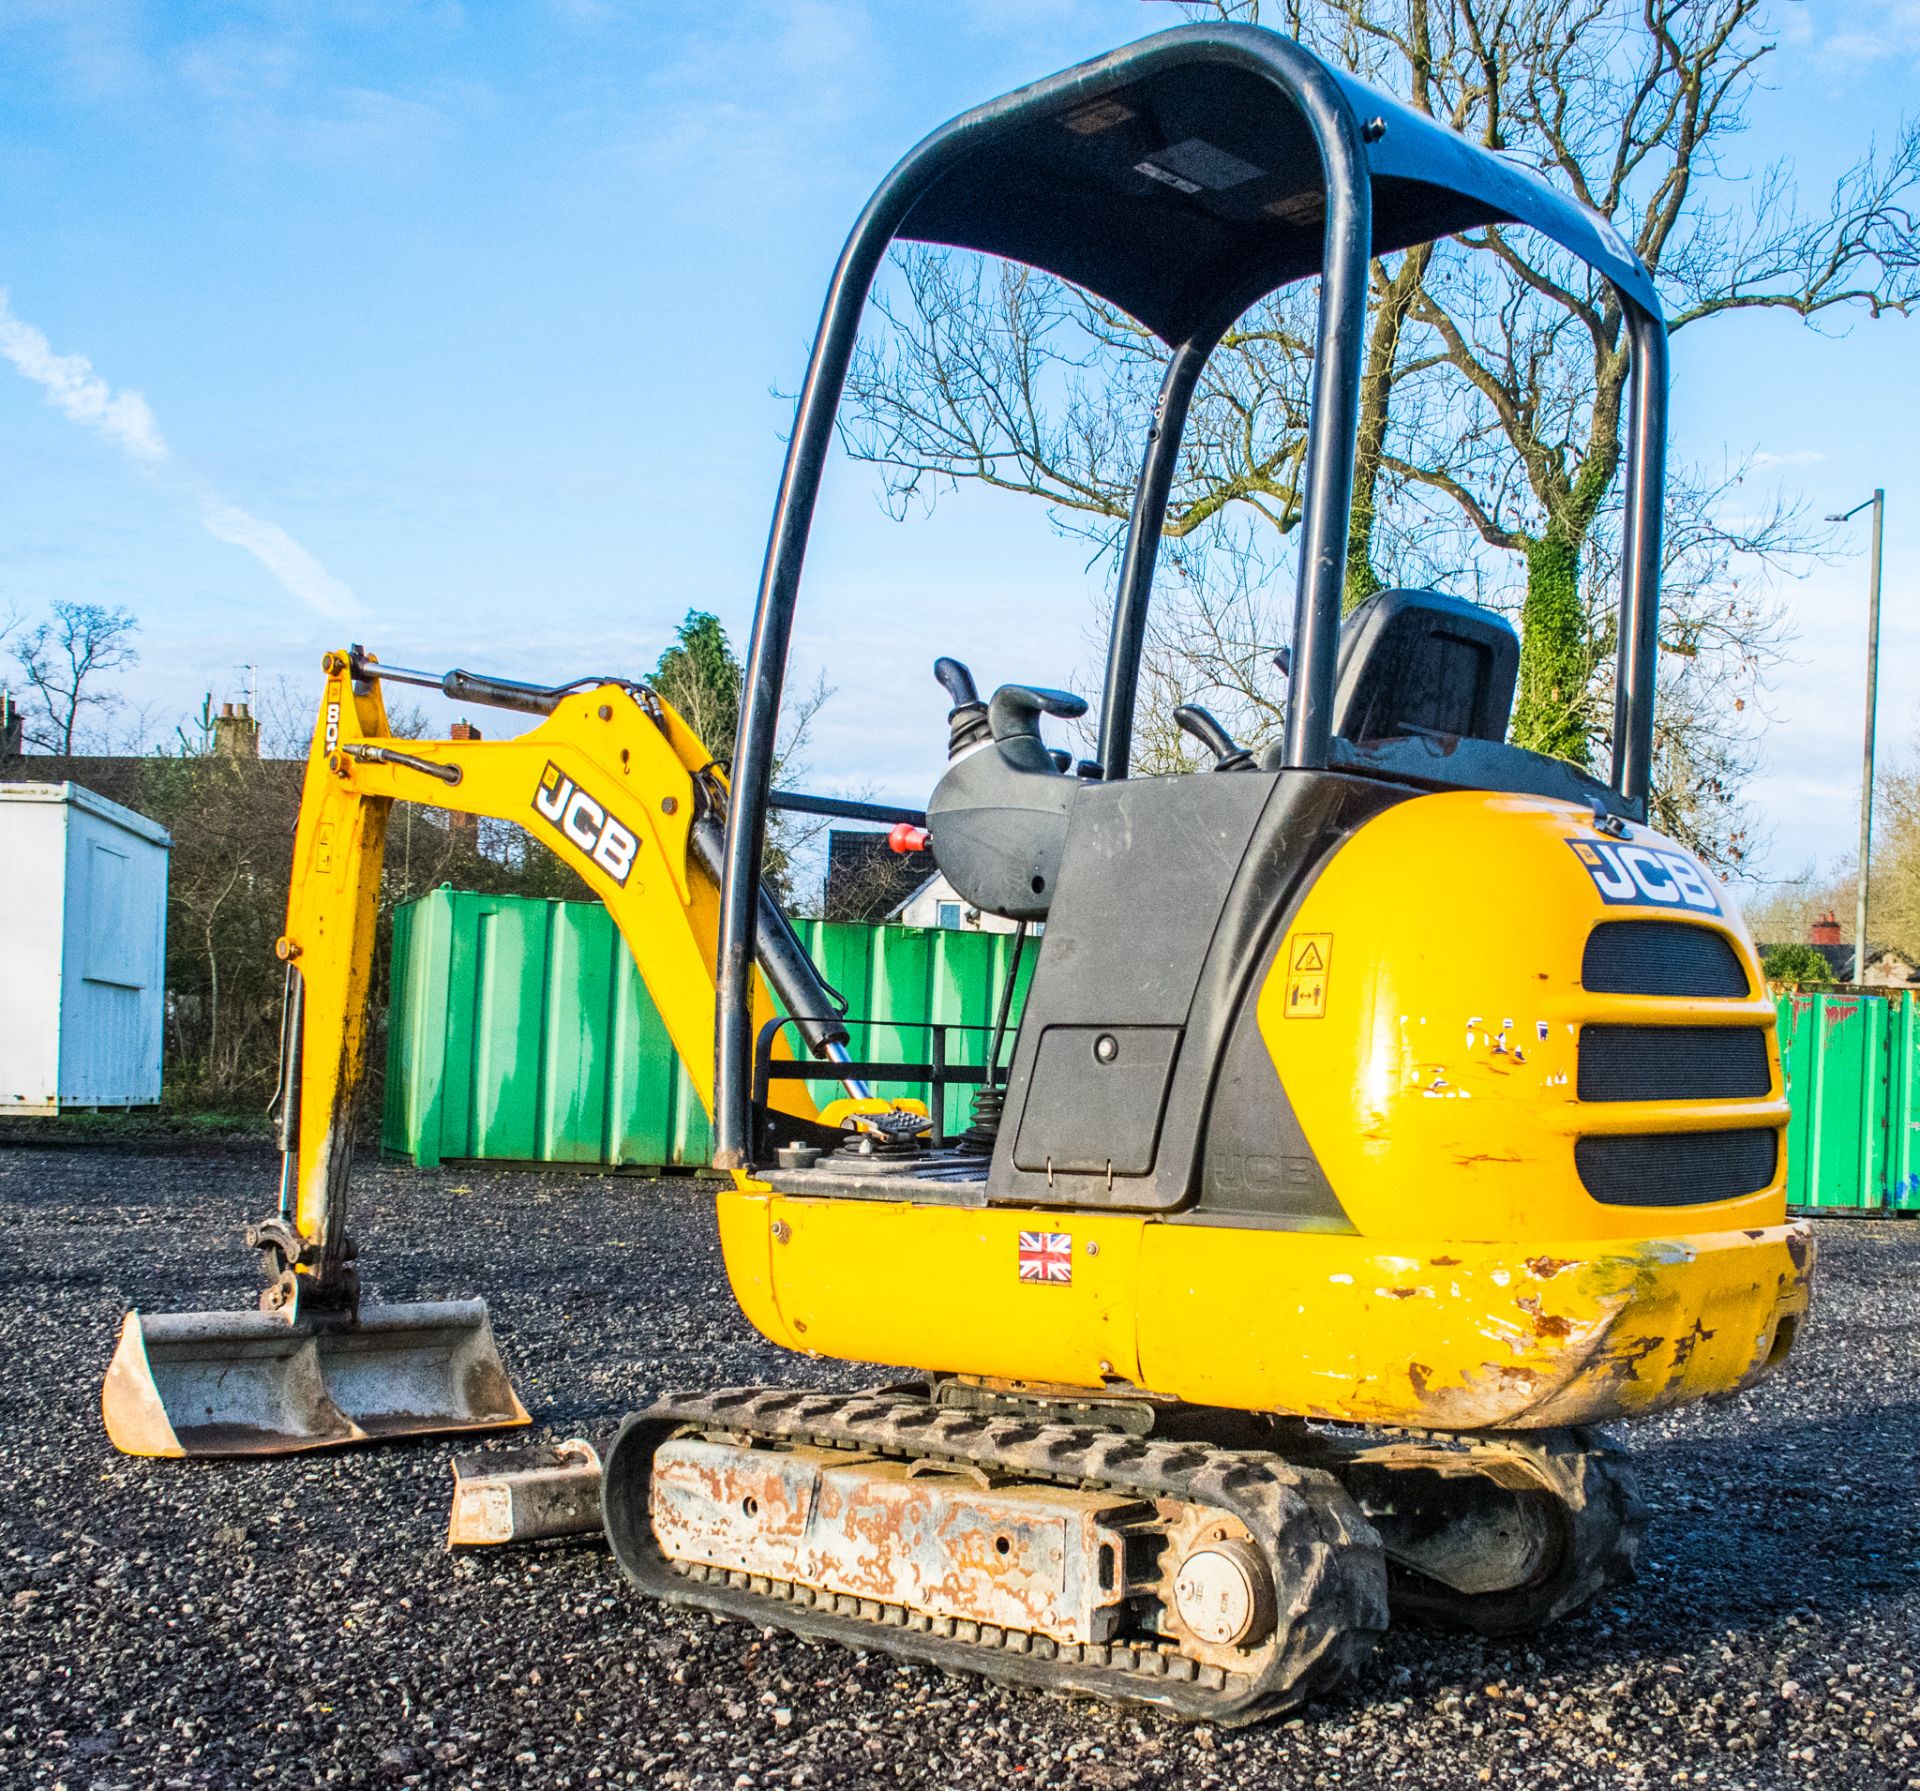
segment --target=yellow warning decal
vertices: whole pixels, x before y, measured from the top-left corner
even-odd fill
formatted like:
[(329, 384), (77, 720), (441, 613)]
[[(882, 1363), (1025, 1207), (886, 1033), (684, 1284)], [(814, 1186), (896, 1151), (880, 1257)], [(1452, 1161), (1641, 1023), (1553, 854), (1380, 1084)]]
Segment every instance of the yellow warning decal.
[(1333, 936), (1327, 933), (1294, 934), (1288, 941), (1288, 978), (1283, 1013), (1286, 1018), (1319, 1018), (1325, 1011), (1329, 981)]

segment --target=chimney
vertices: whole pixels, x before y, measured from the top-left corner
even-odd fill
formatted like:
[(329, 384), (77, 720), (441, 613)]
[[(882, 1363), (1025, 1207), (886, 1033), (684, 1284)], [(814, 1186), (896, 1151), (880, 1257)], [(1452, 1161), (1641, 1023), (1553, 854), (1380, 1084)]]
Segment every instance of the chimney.
[(1830, 907), (1819, 919), (1812, 923), (1808, 934), (1809, 943), (1818, 946), (1838, 945), (1842, 943), (1841, 929), (1834, 913)]
[(21, 756), (23, 750), (23, 720), (11, 692), (0, 687), (0, 758)]
[(214, 722), (214, 750), (217, 756), (233, 758), (259, 758), (259, 724), (251, 713), (249, 703), (243, 702), (224, 702)]
[[(478, 834), (477, 817), (471, 814), (449, 811), (447, 819), (451, 836), (477, 850)], [(449, 730), (449, 738), (454, 742), (477, 741), (483, 737), (480, 730), (468, 720), (463, 718), (454, 722)]]

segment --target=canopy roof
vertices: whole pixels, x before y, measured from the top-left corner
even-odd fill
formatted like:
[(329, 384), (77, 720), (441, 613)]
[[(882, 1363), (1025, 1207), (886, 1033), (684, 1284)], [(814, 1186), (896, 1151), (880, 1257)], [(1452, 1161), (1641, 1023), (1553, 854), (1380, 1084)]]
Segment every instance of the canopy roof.
[[(1246, 26), (1198, 26), (1166, 31), (964, 114), (920, 147), (965, 150), (910, 208), (897, 235), (993, 253), (1063, 276), (1120, 306), (1174, 345), (1230, 319), (1280, 285), (1321, 271), (1327, 183), (1307, 118), (1272, 68), (1273, 33)], [(1660, 315), (1651, 275), (1609, 222), (1525, 170), (1289, 43), (1289, 57), (1316, 64), (1359, 126), (1372, 188), (1373, 252), (1380, 254), (1497, 221), (1531, 226), (1588, 262), (1650, 315)]]

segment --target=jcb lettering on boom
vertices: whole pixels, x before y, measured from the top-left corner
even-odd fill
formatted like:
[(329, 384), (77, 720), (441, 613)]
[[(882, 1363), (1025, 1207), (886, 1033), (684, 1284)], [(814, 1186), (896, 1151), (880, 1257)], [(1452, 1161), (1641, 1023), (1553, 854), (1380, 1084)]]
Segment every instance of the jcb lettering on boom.
[(619, 886), (625, 887), (639, 844), (636, 834), (609, 815), (604, 806), (548, 761), (533, 799), (534, 808), (577, 846)]

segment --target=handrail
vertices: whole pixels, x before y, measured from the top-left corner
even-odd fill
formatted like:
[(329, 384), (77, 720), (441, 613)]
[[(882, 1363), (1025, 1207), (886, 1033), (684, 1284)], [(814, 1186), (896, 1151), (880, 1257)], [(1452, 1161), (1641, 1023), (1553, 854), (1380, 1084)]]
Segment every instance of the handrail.
[(930, 1032), (930, 1054), (927, 1063), (896, 1063), (873, 1059), (826, 1063), (800, 1058), (774, 1060), (771, 1045), (781, 1027), (818, 1016), (775, 1015), (762, 1024), (756, 1036), (753, 1064), (752, 1099), (755, 1108), (765, 1111), (772, 1080), (825, 1081), (856, 1077), (869, 1081), (924, 1082), (931, 1088), (929, 1105), (935, 1149), (946, 1144), (943, 1094), (948, 1086), (982, 1086), (1001, 1072), (999, 1064), (951, 1064), (946, 1053), (948, 1033), (993, 1033), (994, 1027), (969, 1023), (902, 1020), (849, 1021), (845, 1024), (901, 1027)]

